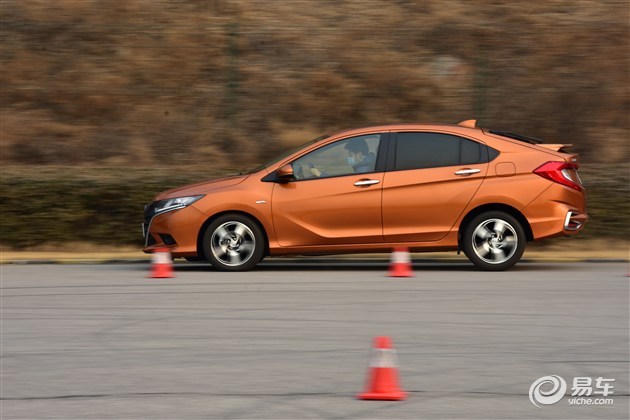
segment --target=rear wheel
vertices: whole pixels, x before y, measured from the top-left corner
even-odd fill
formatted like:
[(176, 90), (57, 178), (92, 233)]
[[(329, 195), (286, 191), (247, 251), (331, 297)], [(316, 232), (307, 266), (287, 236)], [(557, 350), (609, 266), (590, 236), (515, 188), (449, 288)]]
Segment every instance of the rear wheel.
[(253, 269), (263, 258), (265, 246), (263, 233), (259, 226), (250, 218), (242, 215), (234, 214), (217, 217), (207, 228), (203, 237), (203, 247), (204, 253), (209, 262), (217, 269), (223, 271), (245, 271)]
[(480, 269), (488, 271), (499, 271), (506, 270), (512, 267), (520, 260), (525, 248), (526, 236), (523, 228), (516, 218), (502, 211), (489, 211), (474, 217), (465, 228), (462, 237), (462, 249), (471, 262)]

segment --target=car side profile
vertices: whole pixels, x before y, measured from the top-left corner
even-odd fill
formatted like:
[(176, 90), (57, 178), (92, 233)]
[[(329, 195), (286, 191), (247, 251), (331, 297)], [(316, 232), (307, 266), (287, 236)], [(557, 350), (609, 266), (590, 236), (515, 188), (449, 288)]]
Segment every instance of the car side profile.
[(318, 138), (247, 173), (182, 187), (160, 193), (145, 207), (143, 229), (145, 241), (144, 252), (149, 253), (167, 246), (174, 257), (208, 261), (218, 270), (239, 271), (253, 269), (265, 256), (386, 252), (395, 247), (408, 247), (412, 252), (460, 250), (480, 269), (493, 271), (509, 269), (521, 259), (527, 242), (564, 235), (573, 235), (582, 230), (587, 220), (584, 189), (577, 173), (579, 156), (565, 152), (567, 145), (549, 144), (525, 136), (477, 127), (473, 119), (455, 125), (399, 124), (348, 130)]

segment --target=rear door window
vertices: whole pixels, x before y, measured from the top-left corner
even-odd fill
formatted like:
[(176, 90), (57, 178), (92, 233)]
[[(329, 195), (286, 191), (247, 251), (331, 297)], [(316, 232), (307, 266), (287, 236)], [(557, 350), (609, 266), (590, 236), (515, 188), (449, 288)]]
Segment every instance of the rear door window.
[(462, 138), (460, 146), (460, 164), (463, 165), (475, 164), (480, 163), (484, 161), (485, 154), (484, 145), (473, 141)]
[(489, 162), (499, 154), (495, 150), (477, 142), (452, 135), (439, 133), (419, 132), (404, 132), (397, 134), (394, 170), (406, 170), (465, 165), (470, 165)]
[(398, 133), (396, 145), (395, 170), (404, 170), (430, 168), (435, 167), (454, 166), (459, 164), (460, 146), (460, 137), (438, 133), (417, 133), (409, 132), (407, 133)]

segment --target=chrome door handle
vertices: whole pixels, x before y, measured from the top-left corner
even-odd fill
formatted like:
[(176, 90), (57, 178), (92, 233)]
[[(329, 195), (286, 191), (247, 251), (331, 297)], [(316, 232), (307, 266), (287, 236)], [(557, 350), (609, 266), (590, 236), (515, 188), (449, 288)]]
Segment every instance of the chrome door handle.
[(377, 184), (381, 182), (379, 180), (365, 179), (364, 180), (360, 180), (354, 183), (354, 186), (367, 186)]
[(455, 175), (462, 176), (466, 176), (474, 174), (481, 172), (481, 170), (479, 169), (463, 169), (458, 171), (457, 172), (456, 170)]

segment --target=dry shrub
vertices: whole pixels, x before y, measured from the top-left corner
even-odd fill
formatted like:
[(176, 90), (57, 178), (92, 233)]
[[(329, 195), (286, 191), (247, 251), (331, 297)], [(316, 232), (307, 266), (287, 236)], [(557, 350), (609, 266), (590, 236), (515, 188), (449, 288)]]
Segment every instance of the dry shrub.
[(3, 2), (0, 109), (2, 114), (2, 164), (71, 163), (83, 164), (104, 163), (126, 166), (145, 166), (155, 164), (201, 164), (213, 159), (249, 166), (282, 149), (285, 132), (305, 130), (309, 136), (344, 128), (391, 122), (452, 122), (476, 117), (481, 125), (517, 131), (554, 142), (573, 143), (586, 161), (599, 160), (603, 150), (624, 162), (630, 157), (624, 143), (629, 138), (628, 11), (626, 1), (595, 2), (590, 0), (462, 2), (458, 0), (431, 0), (420, 2), (385, 2), (374, 0), (272, 2), (260, 0), (220, 0), (201, 2), (192, 0), (58, 1)]

